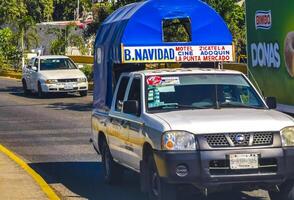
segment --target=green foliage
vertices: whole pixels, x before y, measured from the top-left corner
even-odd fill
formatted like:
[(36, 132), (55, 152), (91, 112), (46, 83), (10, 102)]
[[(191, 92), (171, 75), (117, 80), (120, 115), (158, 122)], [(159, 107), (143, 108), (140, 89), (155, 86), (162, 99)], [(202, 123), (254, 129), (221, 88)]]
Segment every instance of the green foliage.
[(240, 6), (236, 4), (239, 0), (206, 0), (206, 2), (214, 8), (223, 18), (226, 21), (229, 28), (232, 33), (234, 41), (234, 43), (236, 46), (237, 57), (239, 55), (245, 55), (246, 53), (246, 33), (245, 14), (245, 10), (244, 6)]
[(86, 76), (88, 80), (89, 81), (93, 81), (93, 66), (91, 65), (86, 65), (82, 68), (81, 69), (81, 70)]
[[(53, 0), (54, 11), (53, 14), (53, 19), (54, 21), (71, 20), (75, 20), (75, 14), (77, 7), (77, 0)], [(81, 13), (86, 9), (91, 9), (91, 4), (92, 4), (91, 0), (80, 0), (80, 13)]]
[(84, 44), (84, 39), (80, 36), (73, 33), (73, 31), (75, 27), (74, 25), (69, 25), (64, 29), (60, 29), (54, 28), (49, 30), (48, 33), (48, 34), (52, 34), (56, 36), (56, 40), (55, 38), (51, 43), (51, 53), (56, 55), (60, 55), (65, 54), (66, 48), (66, 47), (70, 46), (74, 46), (78, 47), (82, 54), (86, 54), (86, 50)]
[(54, 8), (53, 5), (53, 0), (38, 0), (40, 1), (32, 0), (24, 0), (29, 14), (36, 22), (48, 21), (52, 20), (52, 16)]
[(6, 65), (12, 65), (16, 68), (18, 65), (20, 61), (21, 53), (17, 46), (16, 42), (15, 41), (16, 36), (15, 36), (10, 28), (5, 28), (0, 30), (0, 65), (8, 66)]
[(27, 10), (23, 1), (19, 0), (1, 0), (0, 3), (0, 26), (7, 23), (14, 24), (16, 20), (20, 19), (21, 18), (27, 14)]

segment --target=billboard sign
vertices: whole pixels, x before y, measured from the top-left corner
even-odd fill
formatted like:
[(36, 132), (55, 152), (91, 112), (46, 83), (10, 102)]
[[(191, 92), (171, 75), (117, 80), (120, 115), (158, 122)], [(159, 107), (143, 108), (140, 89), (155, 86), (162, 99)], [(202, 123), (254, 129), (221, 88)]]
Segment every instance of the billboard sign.
[(184, 62), (226, 62), (233, 61), (233, 49), (232, 45), (211, 45), (209, 46), (135, 46), (137, 47), (131, 46), (122, 46), (122, 63), (148, 63), (169, 62), (175, 62), (179, 63)]
[(248, 65), (251, 72), (265, 96), (275, 96), (280, 104), (289, 106), (294, 106), (294, 27), (294, 0), (286, 0), (282, 1), (278, 0), (246, 0), (247, 41), (248, 55)]

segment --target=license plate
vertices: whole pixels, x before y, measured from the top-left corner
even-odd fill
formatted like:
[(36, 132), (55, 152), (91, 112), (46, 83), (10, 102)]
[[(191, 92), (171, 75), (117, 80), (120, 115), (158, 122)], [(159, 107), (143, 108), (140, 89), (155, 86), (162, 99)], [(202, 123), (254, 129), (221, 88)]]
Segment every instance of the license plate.
[(258, 162), (259, 155), (257, 154), (233, 154), (229, 155), (230, 164), (230, 168), (233, 170), (248, 169), (258, 169), (259, 167), (259, 160)]
[(64, 85), (64, 87), (65, 90), (69, 90), (73, 89), (73, 85), (71, 84), (68, 84)]

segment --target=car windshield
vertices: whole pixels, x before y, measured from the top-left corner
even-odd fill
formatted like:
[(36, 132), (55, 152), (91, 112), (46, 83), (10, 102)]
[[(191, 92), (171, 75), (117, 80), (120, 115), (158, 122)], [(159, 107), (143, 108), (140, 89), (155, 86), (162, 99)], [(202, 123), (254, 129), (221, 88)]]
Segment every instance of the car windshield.
[(146, 77), (146, 103), (148, 112), (160, 112), (176, 110), (193, 109), (209, 109), (216, 108), (214, 109), (235, 108), (245, 108), (264, 109), (265, 105), (256, 92), (244, 77), (240, 74), (199, 74), (185, 75), (164, 76), (150, 76)]
[(46, 59), (41, 59), (40, 66), (40, 70), (64, 70), (73, 69), (77, 69), (75, 65), (70, 59), (66, 58), (50, 58)]

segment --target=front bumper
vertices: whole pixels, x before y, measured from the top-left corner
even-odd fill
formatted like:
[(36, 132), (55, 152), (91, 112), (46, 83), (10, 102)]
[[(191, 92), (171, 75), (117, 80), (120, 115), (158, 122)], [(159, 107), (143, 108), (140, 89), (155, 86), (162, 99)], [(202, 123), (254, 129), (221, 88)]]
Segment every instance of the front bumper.
[(84, 91), (88, 90), (88, 82), (79, 82), (81, 83), (75, 82), (71, 82), (73, 83), (63, 83), (49, 84), (45, 84), (45, 83), (41, 85), (42, 87), (42, 91), (48, 93), (53, 92), (51, 93), (60, 92), (71, 92)]
[[(263, 184), (272, 185), (278, 185), (290, 179), (294, 179), (294, 148), (264, 148), (260, 149), (240, 149), (199, 151), (178, 153), (180, 152), (154, 151), (154, 156), (158, 171), (161, 178), (170, 183), (179, 184), (191, 184), (199, 188), (213, 188), (228, 185), (228, 186), (235, 185), (246, 185), (250, 184), (255, 185)], [(259, 154), (259, 162), (260, 166), (259, 169), (249, 170), (230, 170), (228, 154)], [(188, 169), (188, 175), (181, 177), (176, 174), (176, 168), (180, 165), (185, 165)]]

